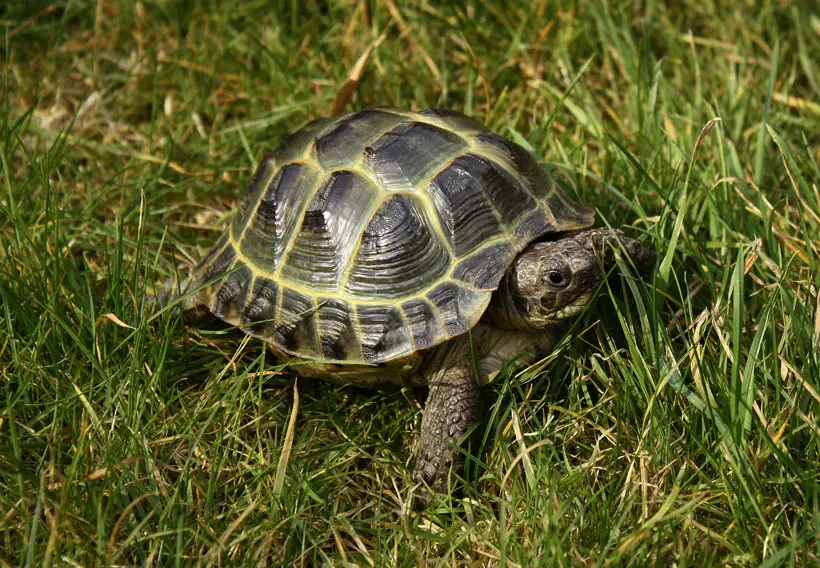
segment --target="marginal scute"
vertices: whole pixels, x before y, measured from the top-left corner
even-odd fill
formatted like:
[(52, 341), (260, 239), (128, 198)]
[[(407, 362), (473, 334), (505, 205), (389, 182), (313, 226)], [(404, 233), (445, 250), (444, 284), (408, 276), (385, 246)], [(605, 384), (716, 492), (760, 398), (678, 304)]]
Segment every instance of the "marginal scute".
[[(197, 274), (196, 279), (200, 284), (203, 282), (201, 276), (207, 272), (213, 275), (217, 273), (217, 271), (213, 269), (214, 262), (224, 251), (230, 238), (229, 232), (227, 231), (220, 236), (216, 242), (204, 257), (199, 262), (194, 270), (194, 274)], [(234, 256), (229, 262), (233, 261)]]
[(403, 303), (401, 307), (405, 318), (409, 326), (411, 335), (416, 349), (421, 350), (432, 346), (439, 342), (444, 336), (444, 331), (439, 324), (438, 319), (432, 307), (426, 300), (420, 299), (415, 299), (410, 301)]
[(346, 285), (346, 291), (352, 295), (363, 298), (383, 298), (388, 299), (406, 297), (424, 289), (445, 275), (450, 263), (450, 257), (440, 237), (436, 234), (422, 204), (413, 195), (394, 195), (384, 201), (363, 232), (358, 252), (355, 258), (348, 261), (353, 263)]
[(336, 299), (325, 299), (319, 304), (317, 317), (322, 354), (325, 359), (336, 360), (355, 360), (360, 358), (359, 339), (356, 335), (356, 331), (352, 320), (351, 307), (347, 302)]
[(570, 200), (562, 189), (556, 186), (555, 191), (546, 199), (546, 205), (556, 222), (556, 229), (561, 231), (580, 229), (591, 225), (594, 221), (594, 210), (580, 205)]
[(285, 258), (281, 273), (286, 278), (294, 282), (303, 283), (318, 291), (337, 291), (340, 278), (358, 243), (358, 236), (362, 227), (380, 201), (382, 195), (364, 177), (353, 172), (344, 170), (332, 173), (316, 194), (304, 214), (298, 233), (290, 251)]
[(410, 334), (398, 308), (388, 305), (380, 306), (360, 305), (356, 308), (361, 334), (362, 355), (365, 362), (378, 363), (392, 360), (411, 353), (412, 347), (410, 340)]
[(491, 292), (473, 292), (451, 282), (443, 282), (427, 293), (427, 297), (442, 316), (447, 337), (453, 337), (464, 333), (476, 323), (489, 302)]
[(227, 243), (228, 239), (227, 235), (218, 241), (217, 245), (205, 259), (200, 263), (197, 271), (198, 275), (193, 285), (192, 291), (203, 286), (212, 286), (217, 285), (225, 277), (227, 272), (236, 259), (236, 254), (232, 246)]
[(514, 232), (516, 239), (524, 246), (546, 233), (555, 231), (556, 229), (542, 208), (539, 208), (526, 214), (517, 225)]
[(459, 132), (463, 135), (483, 133), (490, 133), (487, 127), (477, 120), (458, 112), (440, 109), (427, 109), (418, 113), (423, 119), (432, 121), (442, 128)]
[(317, 338), (314, 314), (316, 306), (313, 298), (288, 288), (282, 288), (281, 308), (276, 318), (274, 333), (274, 342), (288, 353), (308, 359), (321, 359), (322, 355), (317, 342)]
[(382, 136), (365, 149), (364, 165), (387, 191), (414, 191), (439, 169), (467, 148), (467, 141), (457, 134), (429, 124), (409, 121), (400, 124)]
[(312, 146), (314, 140), (322, 134), (327, 128), (331, 127), (334, 123), (333, 119), (321, 118), (309, 122), (299, 130), (291, 135), (285, 138), (273, 152), (273, 156), (277, 164), (284, 164), (298, 160), (302, 158)]
[(217, 287), (212, 302), (211, 312), (224, 320), (234, 321), (238, 320), (239, 316), (243, 309), (247, 296), (247, 288), (252, 278), (252, 274), (248, 267), (243, 264), (230, 269)]
[(240, 323), (245, 331), (257, 337), (267, 338), (273, 335), (276, 318), (276, 309), (278, 294), (278, 285), (272, 280), (261, 276), (257, 276), (241, 317)]

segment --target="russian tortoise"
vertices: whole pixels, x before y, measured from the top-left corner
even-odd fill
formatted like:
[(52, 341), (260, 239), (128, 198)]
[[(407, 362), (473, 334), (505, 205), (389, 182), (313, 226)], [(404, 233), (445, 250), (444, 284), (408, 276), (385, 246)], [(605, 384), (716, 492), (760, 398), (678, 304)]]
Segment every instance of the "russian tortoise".
[(313, 121), (288, 138), (263, 159), (229, 227), (185, 281), (166, 290), (162, 303), (177, 297), (184, 309), (202, 309), (268, 343), (281, 358), (303, 362), (292, 369), (298, 374), (359, 386), (376, 386), (386, 383), (429, 385), (414, 478), (435, 491), (446, 489), (449, 472), (461, 473), (464, 461), (458, 446), (472, 429), (479, 415), (479, 384), (521, 353), (534, 357), (552, 348), (558, 326), (583, 309), (614, 260), (613, 245), (626, 252), (636, 266), (645, 268), (654, 256), (644, 246), (613, 229), (590, 229), (595, 213), (571, 200), (525, 149), (460, 113), (437, 110), (417, 112), (373, 107), (338, 118)]

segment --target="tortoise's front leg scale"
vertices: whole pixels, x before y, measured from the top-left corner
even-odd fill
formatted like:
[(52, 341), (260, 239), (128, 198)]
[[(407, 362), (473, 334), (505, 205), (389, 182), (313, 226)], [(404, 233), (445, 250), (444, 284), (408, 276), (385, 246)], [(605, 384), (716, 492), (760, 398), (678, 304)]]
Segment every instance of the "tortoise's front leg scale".
[[(427, 485), (435, 492), (446, 492), (448, 485), (448, 476), (451, 470), (455, 476), (463, 474), (464, 460), (458, 446), (463, 442), (478, 419), (480, 400), (479, 386), (473, 364), (468, 351), (458, 350), (461, 354), (455, 361), (448, 360), (449, 365), (432, 373), (429, 382), (429, 395), (423, 412), (419, 450), (414, 473), (414, 479)], [(430, 496), (422, 494), (423, 501), (427, 501)]]

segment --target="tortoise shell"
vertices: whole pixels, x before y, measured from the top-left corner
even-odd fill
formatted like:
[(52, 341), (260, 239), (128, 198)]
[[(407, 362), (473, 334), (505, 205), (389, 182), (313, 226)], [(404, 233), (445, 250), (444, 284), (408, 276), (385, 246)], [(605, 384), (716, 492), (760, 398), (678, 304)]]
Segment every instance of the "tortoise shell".
[(191, 281), (195, 291), (189, 303), (206, 306), (213, 314), (291, 356), (309, 360), (378, 363), (394, 361), (463, 334), (478, 322), (509, 265), (521, 250), (546, 233), (582, 228), (592, 224), (593, 212), (571, 201), (525, 149), (460, 113), (436, 110), (416, 112), (374, 107), (337, 118), (313, 121), (285, 140), (263, 160), (245, 194), (235, 218), (209, 254), (195, 267)]

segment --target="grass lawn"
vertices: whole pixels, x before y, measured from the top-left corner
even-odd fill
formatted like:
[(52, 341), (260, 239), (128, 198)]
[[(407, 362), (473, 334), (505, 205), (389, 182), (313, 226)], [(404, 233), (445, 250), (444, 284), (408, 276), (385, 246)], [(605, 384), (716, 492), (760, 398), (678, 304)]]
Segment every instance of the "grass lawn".
[[(818, 566), (820, 559), (820, 14), (809, 2), (628, 2), (468, 1), (462, 8), (424, 0), (228, 1), (27, 0), (0, 5), (3, 38), (0, 116), (0, 566), (181, 565), (391, 566), (708, 565)], [(185, 264), (198, 260), (219, 236), (259, 159), (289, 132), (345, 103), (348, 111), (372, 104), (461, 110), (531, 149), (598, 214), (599, 223), (625, 227), (659, 253), (657, 269), (648, 283), (627, 279), (605, 288), (544, 363), (489, 384), (463, 490), (420, 515), (407, 508), (424, 393), (409, 389), (377, 392), (294, 379), (261, 343), (215, 325), (186, 324), (171, 313), (140, 314), (139, 299)]]

